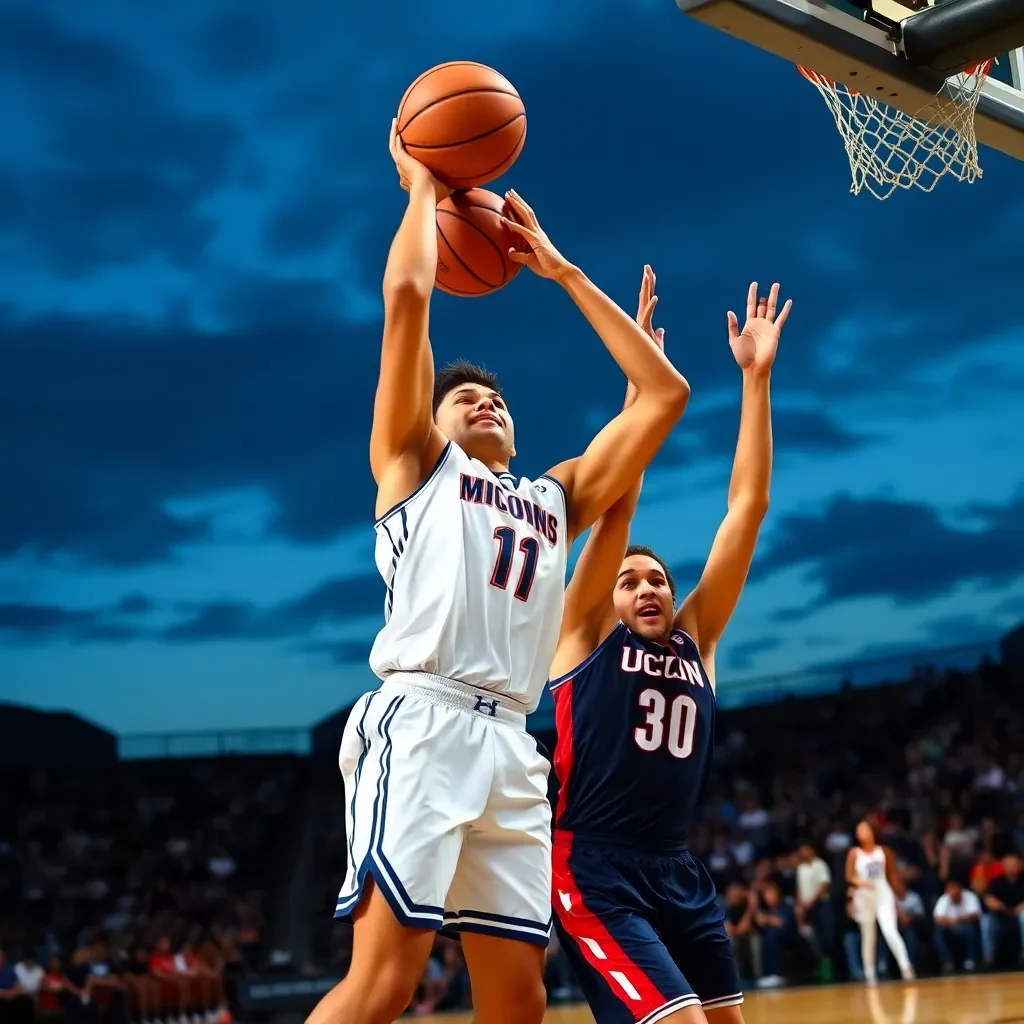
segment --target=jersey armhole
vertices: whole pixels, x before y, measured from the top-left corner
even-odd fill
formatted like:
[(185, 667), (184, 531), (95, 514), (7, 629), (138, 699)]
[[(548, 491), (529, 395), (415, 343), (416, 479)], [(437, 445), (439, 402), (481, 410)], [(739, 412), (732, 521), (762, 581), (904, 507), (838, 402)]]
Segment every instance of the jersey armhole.
[(598, 645), (591, 654), (578, 665), (566, 673), (548, 682), (549, 689), (553, 691), (589, 667), (604, 650), (613, 638), (624, 628), (620, 621)]
[(394, 514), (408, 505), (436, 478), (448, 459), (454, 443), (449, 440), (444, 447), (431, 471), (416, 489), (404, 499), (391, 507), (382, 515), (375, 520), (374, 524), (375, 528), (380, 526)]
[(563, 504), (563, 523), (567, 523), (568, 513), (568, 502), (565, 488), (561, 482), (548, 474), (544, 474), (537, 480), (545, 480), (554, 484), (561, 495)]

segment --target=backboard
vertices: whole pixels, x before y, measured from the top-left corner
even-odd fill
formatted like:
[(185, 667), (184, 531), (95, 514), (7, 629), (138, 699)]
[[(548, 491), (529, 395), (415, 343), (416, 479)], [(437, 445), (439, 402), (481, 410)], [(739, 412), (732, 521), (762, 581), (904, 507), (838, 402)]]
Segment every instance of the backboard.
[[(833, 80), (872, 95), (911, 116), (926, 108), (943, 86), (943, 79), (930, 70), (912, 66), (897, 50), (882, 28), (864, 21), (862, 11), (846, 0), (675, 0), (679, 9), (693, 18), (790, 61), (808, 67)], [(978, 142), (1024, 161), (1024, 48), (998, 55), (998, 62), (982, 89), (975, 121)]]

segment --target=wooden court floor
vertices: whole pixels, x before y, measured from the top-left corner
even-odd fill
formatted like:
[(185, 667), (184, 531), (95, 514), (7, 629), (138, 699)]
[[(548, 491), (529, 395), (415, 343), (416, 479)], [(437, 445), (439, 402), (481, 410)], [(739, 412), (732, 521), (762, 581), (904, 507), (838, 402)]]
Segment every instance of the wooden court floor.
[[(873, 989), (859, 984), (747, 993), (744, 1005), (745, 1024), (916, 1024), (1024, 1024), (1024, 973), (926, 980), (908, 984), (884, 983)], [(585, 1007), (551, 1009), (544, 1024), (592, 1024), (593, 1018)], [(468, 1024), (468, 1014), (420, 1018), (438, 1024), (444, 1022)]]

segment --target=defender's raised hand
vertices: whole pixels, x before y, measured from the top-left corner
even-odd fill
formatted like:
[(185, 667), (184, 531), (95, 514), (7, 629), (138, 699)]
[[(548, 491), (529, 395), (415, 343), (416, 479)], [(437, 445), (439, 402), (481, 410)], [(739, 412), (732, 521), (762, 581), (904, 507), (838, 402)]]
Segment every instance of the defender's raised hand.
[(409, 193), (416, 182), (429, 183), (434, 190), (436, 203), (450, 195), (454, 190), (437, 180), (427, 167), (409, 155), (399, 134), (397, 124), (397, 118), (392, 120), (389, 141), (389, 150), (399, 176), (400, 186)]
[(539, 276), (557, 281), (571, 268), (571, 264), (559, 253), (541, 227), (533, 210), (516, 192), (510, 190), (505, 196), (508, 210), (511, 216), (502, 216), (503, 223), (521, 240), (519, 247), (510, 249), (509, 256), (512, 261), (525, 265)]
[(773, 284), (767, 298), (758, 298), (758, 282), (752, 282), (748, 290), (745, 324), (740, 332), (736, 314), (729, 310), (727, 315), (730, 346), (737, 363), (746, 373), (765, 374), (769, 372), (774, 361), (781, 332), (792, 307), (792, 300), (787, 300), (780, 312), (776, 312), (780, 284)]
[(653, 329), (653, 314), (659, 300), (655, 293), (656, 279), (653, 269), (645, 264), (639, 298), (638, 310), (636, 320), (638, 324), (652, 339), (663, 352), (665, 332), (663, 328)]

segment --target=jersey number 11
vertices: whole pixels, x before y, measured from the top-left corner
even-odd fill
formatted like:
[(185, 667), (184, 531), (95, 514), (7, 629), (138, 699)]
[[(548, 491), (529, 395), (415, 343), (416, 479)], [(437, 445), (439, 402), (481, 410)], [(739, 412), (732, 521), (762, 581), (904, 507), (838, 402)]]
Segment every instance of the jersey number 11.
[[(510, 580), (516, 548), (516, 531), (510, 527), (503, 526), (495, 528), (493, 536), (498, 543), (498, 553), (490, 581), (491, 585), (503, 590), (507, 589)], [(536, 538), (527, 536), (518, 542), (518, 551), (522, 553), (522, 566), (514, 592), (515, 599), (526, 602), (530, 594), (536, 573), (539, 554), (539, 543)]]

